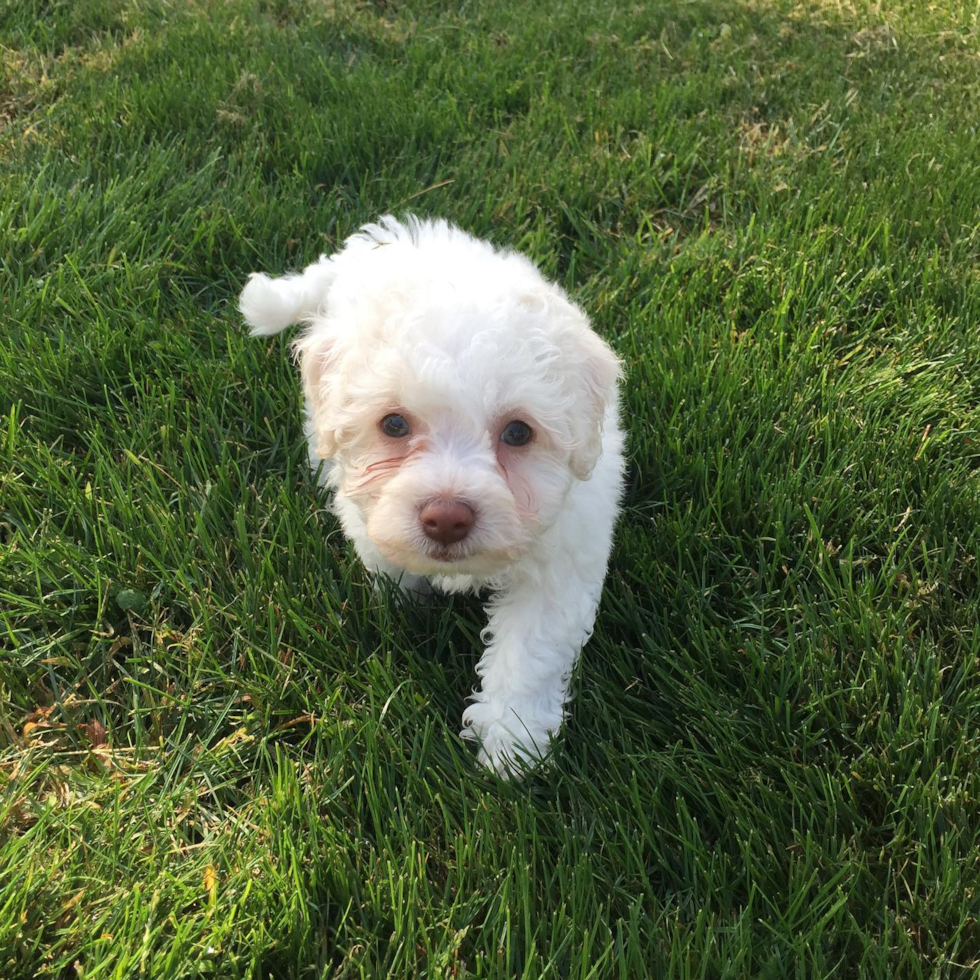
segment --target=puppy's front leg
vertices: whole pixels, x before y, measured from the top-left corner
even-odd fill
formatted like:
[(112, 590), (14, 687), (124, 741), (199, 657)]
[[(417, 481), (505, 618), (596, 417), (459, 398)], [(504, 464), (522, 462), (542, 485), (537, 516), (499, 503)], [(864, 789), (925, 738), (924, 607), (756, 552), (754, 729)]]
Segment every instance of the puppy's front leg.
[(561, 726), (570, 675), (583, 646), (592, 632), (606, 567), (589, 569), (562, 567), (556, 562), (551, 569), (531, 566), (506, 589), (495, 595), (488, 606), (489, 620), (483, 635), (487, 645), (476, 670), (482, 681), (481, 690), (473, 695), (474, 702), (464, 711), (462, 737), (481, 741), (480, 762), (506, 776), (511, 764), (517, 759), (532, 762), (542, 759), (548, 751), (551, 737), (557, 734)]

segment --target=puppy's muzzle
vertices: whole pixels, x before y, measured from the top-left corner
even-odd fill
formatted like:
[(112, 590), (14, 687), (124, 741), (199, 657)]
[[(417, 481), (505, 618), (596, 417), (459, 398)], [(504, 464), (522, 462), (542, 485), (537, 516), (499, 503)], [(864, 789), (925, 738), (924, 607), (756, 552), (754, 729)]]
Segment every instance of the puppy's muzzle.
[(476, 522), (476, 514), (470, 506), (461, 501), (455, 500), (435, 499), (424, 505), (419, 514), (419, 520), (424, 534), (431, 540), (445, 547), (455, 544), (465, 539)]

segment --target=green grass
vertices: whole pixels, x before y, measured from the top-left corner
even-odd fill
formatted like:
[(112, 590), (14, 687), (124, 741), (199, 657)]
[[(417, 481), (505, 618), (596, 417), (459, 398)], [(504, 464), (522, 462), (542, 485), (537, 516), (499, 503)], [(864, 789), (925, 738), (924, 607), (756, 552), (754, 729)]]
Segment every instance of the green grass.
[[(971, 978), (980, 970), (980, 539), (980, 137), (980, 28), (976, 3), (819, 2), (376, 1), (6, 0), (0, 21), (0, 978), (140, 978), (514, 977), (531, 978)], [(503, 784), (478, 769), (455, 733), (478, 655), (479, 603), (458, 599), (418, 608), (373, 592), (305, 468), (296, 376), (282, 341), (248, 341), (233, 305), (246, 273), (304, 264), (380, 212), (409, 210), (451, 218), (484, 237), (524, 250), (571, 290), (626, 360), (631, 462), (626, 504), (596, 634), (575, 677), (576, 697), (554, 766), (522, 784)]]

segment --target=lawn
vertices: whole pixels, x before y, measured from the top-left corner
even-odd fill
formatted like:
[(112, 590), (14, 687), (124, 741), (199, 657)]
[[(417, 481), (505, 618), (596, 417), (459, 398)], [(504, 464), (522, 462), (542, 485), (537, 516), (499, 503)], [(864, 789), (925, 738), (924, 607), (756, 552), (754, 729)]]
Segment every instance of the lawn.
[[(980, 25), (975, 2), (657, 0), (651, 3), (394, 0), (7, 0), (0, 9), (0, 970), (3, 980), (233, 978), (973, 978), (980, 972), (980, 474)], [(482, 772), (456, 732), (479, 652), (480, 604), (464, 597), (417, 607), (371, 587), (305, 466), (297, 379), (282, 338), (248, 340), (234, 304), (247, 272), (296, 268), (386, 210), (440, 216), (529, 255), (570, 291), (625, 360), (630, 459), (625, 506), (596, 632), (576, 673), (570, 718), (550, 767), (519, 784)]]

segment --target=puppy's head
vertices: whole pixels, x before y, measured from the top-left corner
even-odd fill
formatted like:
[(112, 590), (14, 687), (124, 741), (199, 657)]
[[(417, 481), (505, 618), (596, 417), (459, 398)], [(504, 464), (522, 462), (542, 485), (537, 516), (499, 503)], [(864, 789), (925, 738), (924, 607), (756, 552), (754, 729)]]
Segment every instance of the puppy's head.
[(319, 455), (335, 460), (337, 489), (360, 509), (371, 539), (386, 559), (416, 574), (492, 576), (522, 557), (540, 534), (554, 523), (573, 481), (588, 479), (600, 455), (603, 420), (614, 403), (620, 364), (606, 344), (593, 333), (584, 314), (519, 255), (499, 252), (445, 224), (401, 225), (391, 222), (366, 229), (332, 259), (334, 277), (325, 305), (296, 344)]

